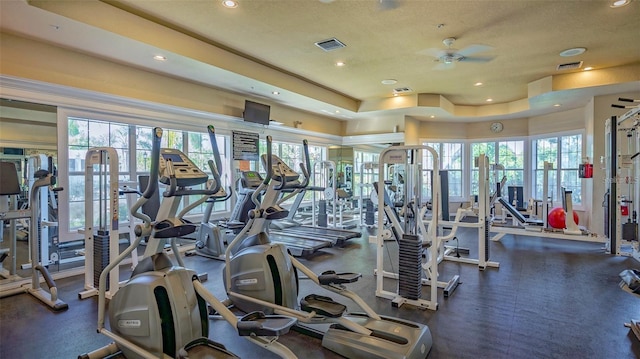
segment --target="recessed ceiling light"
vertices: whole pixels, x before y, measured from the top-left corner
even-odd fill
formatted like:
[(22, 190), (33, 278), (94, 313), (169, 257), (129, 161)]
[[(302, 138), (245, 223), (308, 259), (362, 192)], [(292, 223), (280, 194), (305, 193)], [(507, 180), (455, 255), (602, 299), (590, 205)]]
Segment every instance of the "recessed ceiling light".
[(613, 1), (610, 6), (612, 8), (616, 8), (621, 7), (627, 5), (632, 1), (630, 0), (615, 0), (617, 1)]
[(435, 115), (430, 115), (430, 118), (433, 118), (431, 119), (435, 118)]
[(486, 98), (486, 102), (491, 102), (494, 100), (492, 98), (488, 98), (487, 100)]
[(165, 56), (161, 55), (156, 55), (152, 58), (155, 60), (160, 61), (165, 61), (168, 59)]
[(338, 114), (341, 112), (338, 110), (337, 110), (334, 112)]
[(223, 6), (224, 6), (228, 8), (236, 8), (238, 6), (238, 2), (234, 0), (223, 0), (222, 2)]
[(272, 91), (272, 94), (274, 95), (278, 95), (281, 93), (278, 91)]
[(338, 67), (342, 67), (346, 65), (346, 63), (341, 61), (339, 61), (334, 64)]
[(473, 85), (477, 87), (484, 85), (483, 84), (482, 82), (481, 82), (477, 82)]
[(397, 80), (393, 79), (385, 79), (381, 81), (382, 84), (387, 85), (392, 85), (397, 83)]
[(586, 67), (582, 70), (587, 71), (593, 70), (593, 67)]
[(557, 103), (552, 106), (556, 107), (560, 107), (562, 105), (558, 103)]
[(563, 57), (567, 57), (576, 56), (582, 54), (586, 51), (586, 48), (580, 47), (575, 47), (577, 48), (573, 48), (567, 49), (561, 52), (559, 55)]

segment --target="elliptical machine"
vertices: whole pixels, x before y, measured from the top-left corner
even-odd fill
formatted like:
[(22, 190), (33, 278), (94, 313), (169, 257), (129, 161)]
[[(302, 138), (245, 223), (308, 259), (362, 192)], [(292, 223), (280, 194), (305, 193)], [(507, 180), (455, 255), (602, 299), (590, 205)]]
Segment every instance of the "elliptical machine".
[[(287, 211), (277, 205), (281, 190), (300, 191), (309, 181), (308, 169), (310, 165), (307, 140), (303, 142), (305, 165), (299, 164), (305, 180), (300, 183), (298, 174), (277, 157), (271, 154), (271, 137), (267, 135), (267, 154), (262, 156), (262, 162), (268, 174), (252, 196), (257, 208), (250, 212), (250, 219), (245, 227), (227, 247), (224, 277), (229, 300), (225, 304), (233, 305), (246, 312), (257, 310), (285, 315), (297, 318), (299, 323), (310, 324), (329, 324), (328, 330), (322, 333), (322, 346), (348, 358), (376, 358), (381, 359), (398, 358), (425, 358), (431, 349), (432, 339), (428, 326), (397, 318), (380, 316), (356, 294), (346, 288), (344, 284), (355, 282), (362, 276), (358, 273), (337, 273), (330, 270), (318, 276), (288, 253), (285, 245), (270, 242), (267, 232), (269, 221), (287, 217)], [(298, 303), (298, 270), (322, 288), (351, 299), (365, 312), (345, 314), (346, 306), (335, 301), (329, 297), (313, 294), (307, 296)], [(263, 199), (260, 204), (257, 198), (264, 190)], [(304, 327), (305, 331), (314, 329)]]
[[(149, 183), (142, 196), (131, 209), (131, 214), (144, 222), (135, 229), (136, 238), (123, 252), (101, 272), (99, 283), (98, 332), (113, 339), (114, 343), (79, 357), (83, 359), (102, 358), (120, 352), (127, 358), (238, 358), (221, 345), (208, 339), (209, 329), (207, 303), (220, 313), (245, 338), (285, 358), (296, 358), (288, 348), (275, 341), (279, 335), (286, 333), (297, 320), (282, 316), (267, 316), (257, 311), (239, 319), (231, 312), (201, 284), (195, 271), (185, 268), (180, 257), (175, 239), (193, 233), (197, 226), (181, 218), (183, 214), (203, 203), (210, 197), (222, 198), (226, 195), (220, 188), (220, 160), (213, 126), (209, 126), (208, 131), (213, 149), (215, 161), (208, 162), (214, 178), (207, 189), (190, 189), (186, 187), (200, 185), (208, 181), (208, 175), (202, 171), (181, 151), (172, 149), (160, 149), (162, 129), (154, 128)], [(142, 238), (149, 236), (144, 257), (135, 268), (130, 279), (112, 298), (109, 307), (110, 331), (105, 328), (106, 292), (106, 280), (111, 270), (118, 265), (138, 247)], [(138, 211), (156, 190), (159, 176), (161, 182), (168, 185), (155, 222)], [(181, 198), (190, 195), (203, 195), (201, 199), (186, 207), (180, 214), (176, 214)], [(171, 238), (171, 247), (180, 265), (174, 265), (164, 250), (165, 241)]]

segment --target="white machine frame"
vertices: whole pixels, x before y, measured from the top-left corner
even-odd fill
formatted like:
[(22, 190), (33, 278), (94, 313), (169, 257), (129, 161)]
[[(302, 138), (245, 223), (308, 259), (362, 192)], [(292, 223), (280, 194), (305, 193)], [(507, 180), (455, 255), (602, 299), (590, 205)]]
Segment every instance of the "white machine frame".
[[(96, 230), (103, 230), (108, 232), (109, 263), (115, 260), (119, 254), (120, 227), (119, 214), (119, 185), (119, 159), (117, 151), (111, 147), (95, 147), (89, 149), (85, 156), (85, 227), (78, 232), (84, 233), (84, 241), (85, 245), (84, 252), (84, 290), (77, 294), (81, 300), (98, 294), (98, 289), (95, 284), (98, 278), (94, 269), (95, 260), (94, 255), (95, 242), (94, 237)], [(99, 193), (108, 193), (107, 198), (99, 198), (100, 218), (104, 215), (110, 218), (104, 218), (105, 223), (99, 223), (100, 228), (96, 228), (94, 213), (94, 178), (96, 174), (95, 169), (96, 164), (99, 168)], [(109, 274), (107, 279), (109, 289), (104, 293), (109, 300), (119, 289), (119, 269), (117, 265)], [(133, 233), (134, 219), (129, 212), (129, 223), (128, 227), (131, 242), (136, 237)], [(129, 209), (135, 201), (132, 194), (126, 194), (127, 202)], [(135, 251), (130, 258), (133, 268), (137, 265), (138, 257)], [(108, 173), (108, 182), (102, 183), (103, 175)], [(126, 182), (127, 186), (136, 185), (132, 182)]]
[(377, 181), (379, 173), (378, 166), (378, 162), (365, 162), (360, 165), (360, 181), (358, 185), (359, 189), (359, 206), (360, 226), (363, 227), (372, 228), (376, 226), (375, 223), (371, 225), (365, 223), (365, 213), (362, 211), (365, 206), (365, 195), (367, 199), (372, 199), (371, 194), (373, 191), (373, 183)]
[[(440, 210), (440, 188), (439, 161), (437, 153), (433, 148), (426, 146), (393, 146), (381, 151), (378, 167), (379, 172), (378, 191), (378, 233), (376, 237), (377, 250), (376, 263), (376, 296), (391, 300), (394, 306), (400, 307), (405, 304), (437, 311), (438, 305), (438, 256), (436, 250), (439, 246), (439, 239), (436, 235)], [(432, 217), (429, 226), (430, 230), (422, 229), (421, 233), (415, 233), (422, 237), (422, 242), (430, 241), (431, 245), (427, 250), (431, 252), (427, 262), (425, 270), (431, 274), (425, 284), (430, 286), (429, 299), (412, 299), (401, 296), (397, 291), (384, 290), (384, 277), (399, 279), (399, 274), (384, 270), (385, 239), (383, 226), (384, 222), (384, 198), (385, 184), (382, 180), (385, 176), (383, 171), (387, 170), (387, 164), (394, 165), (407, 163), (407, 151), (412, 151), (421, 157), (423, 150), (431, 153), (433, 160), (433, 178)], [(416, 220), (422, 222), (421, 217)], [(413, 189), (419, 191), (422, 189)]]
[[(607, 252), (620, 256), (628, 256), (640, 261), (640, 239), (636, 230), (636, 241), (623, 239), (623, 222), (622, 205), (629, 197), (635, 210), (639, 209), (637, 204), (640, 203), (640, 191), (638, 179), (640, 168), (637, 163), (639, 157), (637, 153), (626, 153), (622, 151), (619, 141), (619, 133), (628, 131), (633, 139), (629, 138), (633, 151), (640, 151), (640, 135), (637, 130), (640, 125), (640, 106), (637, 105), (620, 117), (613, 116), (605, 121), (605, 157), (606, 167), (605, 171), (607, 184), (610, 190), (609, 209), (609, 236), (606, 241)], [(628, 192), (623, 192), (622, 187), (623, 183), (629, 187)], [(633, 215), (630, 210), (629, 217)]]
[[(440, 220), (438, 223), (439, 227), (447, 227), (451, 228), (450, 232), (445, 236), (441, 238), (442, 243), (452, 239), (456, 236), (458, 228), (476, 228), (478, 239), (478, 258), (461, 257), (452, 254), (458, 249), (445, 246), (444, 259), (448, 261), (470, 264), (476, 264), (481, 271), (488, 267), (499, 268), (499, 262), (490, 260), (490, 246), (489, 237), (490, 215), (490, 165), (488, 159), (485, 154), (480, 154), (477, 159), (477, 165), (479, 172), (479, 179), (478, 186), (479, 190), (477, 211), (463, 208), (458, 208), (454, 221)], [(477, 222), (463, 222), (461, 221), (467, 214), (477, 216)]]
[[(495, 225), (492, 220), (489, 231), (497, 234), (490, 239), (493, 241), (498, 241), (507, 234), (549, 238), (598, 243), (606, 243), (606, 238), (590, 231), (580, 229), (573, 219), (573, 215), (566, 215), (566, 228), (562, 229), (553, 229), (548, 227), (549, 193), (549, 171), (553, 169), (553, 164), (545, 161), (543, 165), (543, 182), (542, 217), (543, 225), (515, 225), (513, 226)], [(563, 190), (563, 196), (565, 196), (565, 201), (567, 205), (567, 213), (573, 213), (573, 207), (570, 194)], [(485, 185), (484, 192), (489, 193), (489, 187)]]

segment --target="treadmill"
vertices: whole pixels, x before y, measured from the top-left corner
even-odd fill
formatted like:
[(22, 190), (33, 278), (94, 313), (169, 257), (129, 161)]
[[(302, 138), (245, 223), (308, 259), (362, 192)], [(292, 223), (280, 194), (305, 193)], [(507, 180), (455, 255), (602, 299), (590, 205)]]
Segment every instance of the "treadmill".
[(271, 222), (270, 229), (270, 233), (286, 235), (304, 235), (322, 239), (326, 241), (330, 241), (332, 246), (344, 246), (349, 239), (358, 238), (362, 236), (361, 232), (332, 228), (304, 225), (294, 220), (294, 217), (302, 201), (307, 190), (316, 191), (324, 191), (324, 188), (320, 187), (308, 186), (300, 192), (289, 210), (289, 214), (287, 218), (280, 220), (275, 220)]
[[(307, 257), (321, 249), (333, 246), (333, 241), (306, 232), (290, 233), (284, 233), (269, 230), (269, 237), (270, 241), (284, 244), (295, 257)], [(237, 200), (229, 222), (235, 224), (242, 223), (246, 223), (249, 211), (255, 208), (255, 204), (252, 202), (251, 197), (254, 192), (263, 181), (262, 175), (255, 171), (242, 171), (237, 191)]]

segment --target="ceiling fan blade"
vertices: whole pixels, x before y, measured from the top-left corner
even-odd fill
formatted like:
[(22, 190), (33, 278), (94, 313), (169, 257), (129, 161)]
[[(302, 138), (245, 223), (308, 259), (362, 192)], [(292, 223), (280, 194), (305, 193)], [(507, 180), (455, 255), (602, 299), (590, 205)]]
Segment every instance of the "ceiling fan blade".
[(397, 0), (379, 0), (379, 6), (380, 10), (389, 10), (397, 8), (399, 6), (398, 2), (400, 2)]
[(469, 46), (468, 46), (456, 52), (459, 54), (465, 57), (471, 56), (472, 55), (476, 53), (487, 51), (494, 49), (493, 47), (485, 45), (474, 44)]
[(440, 49), (436, 48), (428, 48), (417, 52), (417, 54), (430, 56), (435, 58), (439, 58), (446, 55), (447, 54), (445, 50)]
[(440, 71), (441, 70), (447, 70), (455, 68), (455, 63), (444, 63), (442, 62), (432, 68), (434, 70)]
[(468, 62), (485, 63), (493, 60), (496, 57), (464, 57), (459, 61), (464, 62)]

